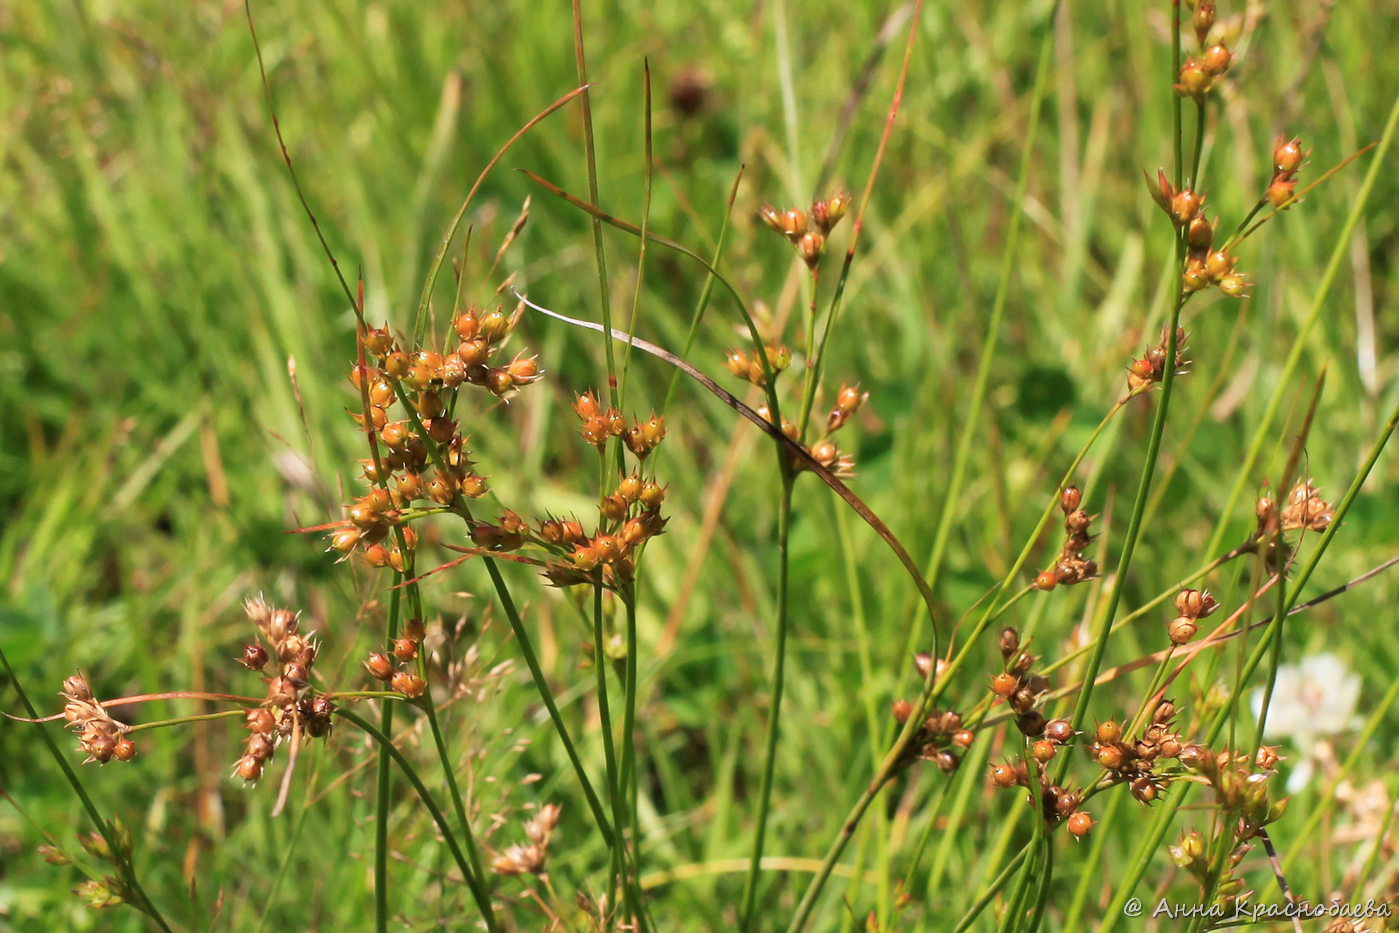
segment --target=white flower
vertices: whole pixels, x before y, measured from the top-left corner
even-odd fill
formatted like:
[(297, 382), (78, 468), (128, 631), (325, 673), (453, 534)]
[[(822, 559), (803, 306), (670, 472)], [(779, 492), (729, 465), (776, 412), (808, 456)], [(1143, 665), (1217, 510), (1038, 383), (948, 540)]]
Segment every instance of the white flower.
[[(1351, 671), (1341, 659), (1328, 652), (1305, 657), (1298, 665), (1281, 665), (1278, 670), (1264, 731), (1265, 739), (1288, 740), (1304, 755), (1295, 765), (1286, 785), (1289, 793), (1298, 793), (1308, 782), (1314, 772), (1323, 738), (1358, 728), (1362, 721), (1354, 715), (1361, 687), (1361, 677)], [(1251, 694), (1251, 706), (1256, 719), (1261, 709), (1264, 690), (1260, 687)]]

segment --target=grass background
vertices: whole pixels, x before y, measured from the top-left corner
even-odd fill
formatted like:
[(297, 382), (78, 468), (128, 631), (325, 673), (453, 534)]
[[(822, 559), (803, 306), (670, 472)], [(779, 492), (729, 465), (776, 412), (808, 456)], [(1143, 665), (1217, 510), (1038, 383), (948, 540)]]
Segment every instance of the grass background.
[[(344, 689), (382, 626), (372, 576), (333, 564), (319, 539), (284, 532), (336, 518), (358, 455), (344, 376), (353, 354), (353, 323), (280, 164), (240, 4), (11, 4), (0, 18), (0, 640), (30, 695), (51, 698), (64, 675), (81, 666), (100, 697), (185, 688), (257, 692), (231, 659), (247, 632), (237, 603), (254, 591), (302, 608), (327, 645), (322, 674)], [(1125, 362), (1155, 340), (1169, 233), (1140, 179), (1170, 159), (1168, 6), (1068, 4), (1055, 23), (1053, 85), (1026, 202), (1009, 204), (1046, 5), (972, 2), (926, 9), (907, 89), (826, 371), (872, 392), (857, 425), (858, 490), (922, 560), (942, 508), (956, 511), (952, 543), (935, 585), (949, 621), (964, 612), (1008, 567), (1063, 469), (1123, 387)], [(569, 16), (557, 4), (441, 5), (388, 1), (355, 5), (255, 4), (277, 111), (312, 204), (344, 268), (363, 267), (368, 318), (406, 325), (446, 220), (495, 148), (576, 80)], [(800, 292), (789, 252), (753, 216), (758, 203), (806, 202), (834, 134), (848, 126), (834, 181), (862, 185), (887, 111), (902, 33), (848, 123), (840, 116), (889, 10), (859, 5), (718, 3), (585, 5), (603, 207), (635, 221), (642, 200), (642, 60), (654, 72), (657, 173), (650, 228), (709, 253), (739, 164), (746, 165), (723, 267), (744, 294), (785, 315)], [(723, 861), (747, 856), (767, 694), (776, 486), (758, 437), (700, 391), (681, 386), (660, 465), (672, 524), (648, 554), (641, 620), (647, 871), (683, 876), (657, 889), (657, 919), (667, 929), (724, 929), (743, 875)], [(81, 772), (100, 805), (136, 829), (142, 880), (175, 922), (213, 930), (359, 928), (369, 911), (370, 751), (348, 730), (304, 760), (291, 816), (270, 820), (275, 781), (249, 792), (227, 776), (238, 753), (234, 731), (214, 726), (154, 734), (134, 764)], [(903, 648), (914, 597), (876, 540), (805, 482), (793, 532), (794, 640), (769, 854), (818, 858), (874, 764), (890, 698), (917, 691)], [(1363, 174), (1362, 160), (1247, 243), (1241, 263), (1258, 281), (1246, 303), (1210, 295), (1187, 309), (1193, 372), (1179, 384), (1164, 449), (1170, 478), (1134, 565), (1129, 609), (1196, 568)], [(1266, 183), (1272, 139), (1284, 128), (1313, 148), (1308, 179), (1378, 136), (1399, 84), (1392, 60), (1399, 4), (1270, 4), (1231, 75), (1206, 148), (1208, 203), (1232, 225)], [(961, 914), (1001, 841), (1028, 832), (1020, 802), (988, 791), (974, 755), (954, 782), (924, 769), (899, 786), (850, 854), (871, 881), (827, 893), (826, 929), (879, 906), (890, 929), (942, 929)], [(1291, 405), (1327, 372), (1304, 472), (1338, 496), (1396, 400), (1395, 172), (1384, 171), (1303, 358)], [(538, 351), (549, 376), (514, 403), (473, 413), (472, 443), (502, 502), (526, 513), (583, 509), (596, 491), (565, 400), (604, 374), (597, 340), (528, 318), (511, 345)], [(587, 189), (578, 109), (566, 108), (528, 136), (489, 179), (471, 214), (473, 263), (487, 261), (528, 195), (532, 219), (508, 261), (535, 300), (581, 317), (599, 317), (587, 219), (512, 170), (526, 167), (581, 195)], [(472, 758), (483, 821), (531, 801), (562, 800), (566, 813), (551, 867), (562, 888), (595, 888), (602, 858), (563, 758), (518, 671), (451, 710), (449, 728)], [(0, 809), (0, 930), (141, 929), (134, 913), (91, 913), (67, 892), (82, 876), (33, 855), (47, 831), (67, 845), (84, 817), (28, 726), (0, 725), (0, 784), (15, 804)], [(1363, 675), (1362, 709), (1379, 699), (1399, 664), (1394, 581), (1383, 576), (1290, 627), (1285, 657), (1327, 646)], [(439, 877), (448, 868), (414, 800), (403, 796), (394, 815), (395, 903), (413, 930), (454, 919), (468, 897)], [(1017, 208), (1027, 219), (968, 487), (951, 503), (943, 494), (997, 279), (1006, 223)], [(594, 717), (584, 643), (591, 637), (564, 597), (510, 572), (580, 730)], [(1122, 415), (1080, 474), (1094, 510), (1107, 512), (1097, 557), (1109, 567), (1151, 419), (1144, 403)], [(1399, 494), (1386, 456), (1312, 585), (1318, 593), (1393, 555)], [(686, 260), (653, 249), (643, 284), (643, 334), (678, 348), (703, 278)], [(476, 568), (434, 585), (442, 609), (479, 637), (480, 671), (513, 657)], [(1340, 883), (1355, 843), (1293, 838), (1318, 790), (1308, 789), (1273, 836), (1283, 850), (1306, 846), (1289, 880), (1317, 897)], [(1101, 596), (1095, 585), (1018, 606), (1051, 658)], [(893, 924), (889, 884), (907, 871), (930, 795), (964, 800), (907, 883), (914, 902)], [(738, 320), (716, 297), (693, 358), (717, 374)], [(1395, 791), (1393, 718), (1364, 752), (1359, 773)], [(1164, 613), (1114, 639), (1109, 664), (1164, 646)], [(800, 869), (764, 889), (764, 928), (780, 926), (806, 883)], [(629, 408), (659, 406), (671, 373), (638, 357)], [(634, 288), (635, 241), (608, 234), (614, 297)], [(1280, 469), (1297, 420), (1272, 426), (1279, 454), (1247, 477), (1251, 491)], [(713, 84), (691, 114), (669, 94), (697, 74)], [(1097, 695), (1101, 717), (1128, 712), (1131, 684)], [(1253, 527), (1247, 496), (1231, 516), (1231, 541)], [(1124, 800), (1113, 837), (1147, 820)], [(1057, 864), (1069, 892), (1086, 848)], [(1248, 576), (1209, 581), (1236, 603)], [(958, 688), (968, 705), (985, 688), (979, 671)], [(190, 710), (153, 703), (142, 720)], [(509, 824), (491, 842), (519, 840)]]

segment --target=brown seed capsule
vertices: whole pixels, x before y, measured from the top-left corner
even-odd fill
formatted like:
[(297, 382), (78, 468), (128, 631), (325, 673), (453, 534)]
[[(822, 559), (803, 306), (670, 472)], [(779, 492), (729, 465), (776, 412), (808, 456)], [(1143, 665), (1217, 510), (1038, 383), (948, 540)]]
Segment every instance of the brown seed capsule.
[(1068, 831), (1077, 838), (1085, 838), (1091, 831), (1094, 823), (1090, 815), (1085, 811), (1076, 811), (1069, 816), (1067, 823)]
[(600, 509), (603, 516), (610, 521), (620, 521), (626, 518), (629, 508), (628, 501), (620, 495), (614, 494), (605, 498)]
[(1172, 200), (1170, 211), (1173, 219), (1179, 225), (1186, 225), (1197, 216), (1203, 208), (1205, 198), (1188, 189), (1182, 189), (1176, 193)]
[(990, 766), (992, 782), (999, 787), (1008, 788), (1018, 785), (1018, 777), (1016, 769), (1011, 764), (1001, 763), (995, 763)]
[(368, 328), (364, 337), (364, 345), (367, 352), (376, 357), (382, 357), (391, 349), (393, 341), (387, 326), (380, 328)]
[(1198, 629), (1197, 624), (1191, 619), (1184, 617), (1178, 617), (1171, 622), (1168, 627), (1168, 635), (1172, 643), (1177, 646), (1185, 645), (1192, 640)]
[(391, 685), (394, 690), (410, 698), (417, 698), (423, 695), (426, 689), (426, 683), (422, 678), (404, 671), (396, 671), (391, 677)]
[(912, 713), (913, 709), (912, 703), (905, 699), (898, 699), (893, 702), (892, 707), (892, 713), (893, 717), (898, 724), (902, 725), (907, 722)]
[(80, 672), (65, 678), (63, 685), (63, 694), (77, 701), (91, 701), (93, 697), (88, 681)]
[(1082, 498), (1081, 490), (1077, 487), (1072, 485), (1065, 488), (1061, 493), (1059, 503), (1061, 510), (1066, 516), (1078, 510), (1081, 504)]
[(819, 262), (825, 247), (825, 237), (821, 232), (809, 231), (801, 236), (796, 242), (796, 248), (799, 255), (810, 269), (815, 269)]
[(1200, 65), (1206, 73), (1212, 77), (1218, 77), (1226, 72), (1231, 62), (1231, 54), (1225, 45), (1221, 43), (1213, 46), (1206, 50), (1200, 61)]
[(1019, 714), (1026, 714), (1033, 710), (1036, 700), (1035, 692), (1028, 687), (1022, 685), (1009, 699), (1011, 707)]
[(1012, 627), (1006, 627), (1001, 631), (998, 641), (998, 646), (1003, 659), (1007, 660), (1019, 650), (1020, 642), (1018, 631)]
[(1114, 743), (1121, 740), (1121, 727), (1115, 720), (1109, 719), (1098, 724), (1095, 734), (1097, 742), (1104, 745)]
[(1054, 589), (1058, 583), (1058, 577), (1054, 570), (1046, 570), (1037, 575), (1034, 586), (1041, 591), (1048, 591)]
[(1056, 746), (1054, 742), (1046, 738), (1035, 742), (1032, 748), (1032, 753), (1036, 760), (1042, 764), (1049, 762), (1056, 756)]
[(387, 681), (392, 677), (396, 670), (392, 660), (388, 655), (380, 652), (376, 652), (371, 654), (365, 662), (365, 667), (371, 675), (377, 679)]
[(1211, 246), (1213, 235), (1213, 226), (1202, 214), (1190, 221), (1187, 230), (1187, 243), (1190, 249), (1197, 252), (1207, 250)]
[(1071, 722), (1067, 719), (1060, 718), (1049, 721), (1046, 725), (1045, 734), (1046, 738), (1060, 744), (1064, 744), (1072, 740), (1074, 732)]
[(395, 640), (393, 644), (393, 654), (399, 661), (406, 662), (412, 660), (417, 657), (418, 649), (417, 643), (413, 640), (409, 638), (404, 637)]
[(136, 748), (129, 738), (123, 736), (116, 740), (113, 750), (113, 756), (117, 759), (124, 762), (132, 760), (136, 753)]
[(637, 474), (632, 474), (621, 479), (616, 490), (616, 494), (628, 503), (638, 501), (645, 484)]
[(1206, 0), (1198, 0), (1192, 16), (1192, 25), (1198, 43), (1203, 46), (1215, 21), (1215, 4)]
[(1095, 756), (1096, 762), (1104, 769), (1114, 771), (1120, 769), (1125, 762), (1125, 756), (1119, 746), (1112, 744), (1100, 746)]
[(1019, 679), (1014, 675), (1007, 672), (1002, 672), (992, 677), (990, 689), (993, 694), (1002, 698), (1009, 698), (1014, 695), (1019, 688)]
[(236, 768), (237, 775), (246, 782), (253, 783), (259, 780), (262, 775), (264, 766), (262, 761), (246, 754), (238, 762)]
[(1300, 138), (1288, 140), (1284, 137), (1280, 136), (1275, 146), (1272, 158), (1276, 172), (1285, 176), (1290, 176), (1298, 171), (1305, 157)]
[(651, 510), (658, 509), (664, 501), (667, 489), (654, 482), (645, 482), (642, 487), (639, 498), (644, 507)]
[(268, 654), (265, 648), (258, 643), (245, 644), (242, 657), (237, 661), (248, 670), (263, 670), (268, 660)]
[(1031, 710), (1017, 717), (1016, 722), (1017, 728), (1027, 737), (1034, 738), (1042, 735), (1045, 727), (1046, 721), (1042, 713), (1036, 710)]
[(953, 733), (951, 740), (954, 745), (964, 750), (970, 747), (975, 741), (975, 734), (970, 730), (962, 729)]
[(498, 343), (510, 330), (510, 317), (500, 308), (496, 308), (485, 315), (481, 318), (478, 327), (478, 334), (491, 343)]
[(1157, 798), (1159, 791), (1157, 784), (1151, 777), (1143, 776), (1132, 781), (1130, 785), (1130, 791), (1133, 797), (1142, 803), (1150, 804)]
[(265, 734), (272, 732), (276, 725), (276, 715), (272, 710), (265, 707), (259, 707), (246, 712), (244, 728), (251, 732)]

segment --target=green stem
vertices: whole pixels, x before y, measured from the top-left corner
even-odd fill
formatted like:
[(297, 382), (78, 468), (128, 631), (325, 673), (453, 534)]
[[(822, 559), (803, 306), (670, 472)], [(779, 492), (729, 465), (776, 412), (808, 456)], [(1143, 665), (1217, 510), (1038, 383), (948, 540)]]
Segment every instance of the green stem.
[[(579, 85), (584, 89), (579, 98), (583, 128), (586, 172), (591, 205), (600, 206), (595, 143), (584, 46), (580, 0), (572, 0), (572, 12), (575, 58)], [(599, 287), (602, 321), (610, 332), (611, 325), (610, 293), (602, 231), (602, 222), (594, 215), (592, 222), (592, 229), (596, 268)], [(606, 368), (609, 378), (609, 398), (612, 408), (620, 407), (619, 389), (616, 381), (617, 367), (611, 341), (605, 341)]]
[(594, 657), (597, 685), (597, 699), (606, 771), (607, 789), (616, 834), (613, 840), (608, 888), (608, 903), (615, 903), (617, 883), (621, 882), (628, 910), (636, 917), (631, 887), (625, 880), (625, 859), (621, 851), (625, 845), (625, 824), (618, 781), (617, 763), (606, 679), (607, 660), (603, 622), (603, 590), (601, 586), (594, 586), (593, 615)]
[[(49, 753), (58, 766), (113, 855), (113, 866), (126, 890), (133, 895), (132, 906), (149, 916), (165, 933), (172, 933), (169, 925), (142, 887), (113, 826), (104, 819), (62, 751), (47, 730), (40, 728), (39, 734)], [(40, 719), (39, 714), (24, 690), (4, 651), (0, 648), (0, 665), (31, 719)]]
[[(777, 615), (772, 680), (772, 693), (767, 723), (764, 763), (760, 791), (754, 847), (746, 879), (740, 914), (742, 931), (753, 930), (753, 911), (770, 806), (780, 731), (780, 714), (784, 687), (788, 614), (789, 538), (795, 477), (784, 464), (778, 520), (778, 565)], [(785, 453), (779, 449), (779, 457)]]
[[(623, 804), (628, 808), (627, 823), (632, 831), (630, 852), (632, 867), (629, 888), (637, 889), (636, 896), (640, 902), (639, 881), (642, 871), (641, 846), (641, 830), (639, 822), (639, 785), (635, 743), (635, 724), (638, 682), (638, 666), (637, 623), (635, 607), (636, 584), (634, 580), (631, 590), (624, 601), (627, 632), (627, 652), (624, 682), (624, 698), (621, 777)], [(638, 910), (635, 920), (645, 930), (646, 924), (644, 910)]]
[[(1166, 363), (1160, 398), (1153, 420), (1140, 479), (1125, 535), (1122, 552), (1113, 576), (1113, 585), (1103, 616), (1102, 626), (1081, 679), (1084, 686), (1078, 695), (1071, 722), (1084, 723), (1110, 635), (1113, 630), (1112, 624), (1126, 586), (1131, 562), (1142, 531), (1142, 521), (1150, 494), (1152, 481), (1159, 457), (1174, 381), (1179, 317), (1186, 295), (1179, 291), (1168, 324), (1166, 347)], [(1183, 233), (1176, 232), (1176, 268), (1182, 266), (1184, 245)], [(1069, 756), (1064, 756), (1057, 773), (1061, 779), (1069, 764)]]
[(488, 893), (482, 883), (482, 879), (476, 876), (470, 863), (462, 851), (447, 819), (409, 761), (394, 745), (390, 738), (365, 719), (344, 707), (335, 709), (335, 714), (349, 721), (379, 744), (384, 756), (393, 760), (415, 791), (437, 825), (483, 916), (493, 930), (493, 912)]
[[(1020, 158), (1018, 175), (998, 278), (997, 289), (982, 347), (970, 403), (958, 414), (964, 424), (955, 453), (951, 476), (940, 496), (942, 508), (924, 576), (930, 587), (935, 585), (955, 520), (963, 517), (962, 492), (989, 383), (990, 373), (1009, 296), (1011, 279), (1019, 259), (1018, 245), (1025, 212), (1023, 208), (1035, 159), (1035, 145), (1043, 101), (1048, 89), (1054, 37), (1053, 23), (1059, 6), (1057, 2), (1044, 23), (1036, 75)], [(917, 650), (922, 638), (922, 616), (914, 620), (904, 652), (905, 656)]]
[[(484, 883), (487, 876), (481, 863), (479, 851), (455, 776), (455, 766), (451, 759), (429, 690), (420, 706), (426, 713), (430, 728), (456, 815), (461, 826), (467, 854), (474, 875)], [(499, 929), (488, 895), (482, 910), (487, 929), (493, 931)]]
[(1030, 841), (1006, 864), (1005, 867), (981, 894), (953, 929), (951, 933), (965, 933), (1019, 868), (1029, 854), (1034, 844)]
[[(381, 751), (376, 766), (374, 882), (375, 926), (377, 933), (387, 933), (389, 916), (388, 891), (388, 822), (391, 805), (392, 772), (388, 755)], [(391, 588), (386, 643), (391, 644), (398, 632), (401, 591), (396, 586)], [(385, 703), (381, 706), (379, 731), (385, 736), (392, 735), (396, 703)], [(395, 583), (399, 582), (403, 575), (395, 574)]]

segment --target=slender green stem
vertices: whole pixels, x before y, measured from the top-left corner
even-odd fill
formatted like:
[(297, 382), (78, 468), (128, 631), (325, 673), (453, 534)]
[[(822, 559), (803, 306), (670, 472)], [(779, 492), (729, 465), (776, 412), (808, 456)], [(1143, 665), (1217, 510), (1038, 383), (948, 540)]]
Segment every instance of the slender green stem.
[[(575, 58), (579, 85), (585, 89), (579, 97), (582, 120), (586, 170), (590, 202), (595, 207), (600, 205), (596, 153), (590, 95), (588, 85), (580, 0), (572, 0), (572, 12)], [(601, 222), (595, 215), (591, 221), (602, 318), (604, 326), (611, 330), (610, 292)], [(619, 389), (616, 380), (617, 370), (614, 352), (610, 341), (605, 341), (604, 351), (609, 382), (609, 399), (612, 407), (620, 407)]]
[(1206, 554), (1218, 550), (1228, 527), (1228, 520), (1245, 488), (1253, 481), (1252, 472), (1282, 399), (1293, 384), (1293, 375), (1303, 355), (1312, 345), (1307, 339), (1327, 303), (1332, 287), (1350, 251), (1352, 234), (1361, 220), (1380, 172), (1389, 169), (1389, 153), (1399, 122), (1399, 94), (1394, 99), (1382, 136), (1374, 150), (1371, 163), (1357, 193), (1345, 222), (1338, 233), (1330, 256), (1307, 313), (1276, 381), (1276, 387), (1266, 407), (1221, 514), (1221, 518), (1206, 548)]
[(597, 699), (606, 771), (607, 790), (616, 834), (613, 840), (608, 888), (608, 902), (615, 903), (618, 882), (624, 885), (624, 895), (629, 910), (634, 917), (636, 913), (631, 893), (631, 887), (625, 880), (625, 859), (621, 851), (625, 845), (625, 823), (621, 798), (606, 676), (608, 661), (606, 651), (606, 636), (603, 625), (603, 590), (601, 586), (594, 586), (593, 614), (594, 662), (597, 684)]
[(881, 791), (894, 776), (890, 767), (881, 767), (875, 778), (858, 799), (854, 807), (844, 821), (834, 843), (828, 851), (807, 889), (788, 927), (788, 933), (801, 933), (806, 927), (818, 896), (833, 870), (837, 860), (857, 828), (865, 813)]
[[(695, 306), (682, 348), (678, 355), (680, 359), (687, 360), (700, 324), (711, 297), (717, 278), (715, 271), (706, 271), (704, 283)], [(737, 191), (744, 173), (741, 166), (731, 186), (715, 248), (708, 265), (708, 270), (717, 269), (723, 253)], [(661, 411), (668, 411), (683, 373), (677, 368), (672, 374)], [(643, 240), (650, 237), (646, 234), (642, 234)]]
[[(375, 927), (377, 933), (386, 933), (389, 919), (388, 842), (388, 821), (391, 808), (392, 774), (390, 757), (381, 749), (376, 768), (374, 881)], [(391, 643), (398, 633), (401, 592), (395, 585), (390, 591), (386, 643)], [(381, 705), (379, 732), (385, 736), (392, 735), (396, 703), (385, 703)], [(395, 574), (395, 584), (401, 580), (402, 574)]]
[[(639, 658), (637, 640), (637, 622), (635, 606), (636, 580), (625, 601), (627, 651), (625, 672), (621, 775), (623, 803), (626, 808), (627, 824), (631, 830), (631, 843), (630, 847), (632, 870), (629, 883), (630, 888), (638, 888), (642, 870), (641, 843), (641, 828), (639, 822), (639, 806), (638, 771), (635, 740)], [(644, 909), (637, 913), (636, 921), (645, 928)]]
[[(1123, 548), (1113, 575), (1113, 584), (1103, 615), (1103, 622), (1082, 676), (1083, 686), (1078, 696), (1071, 722), (1084, 723), (1113, 625), (1113, 621), (1128, 581), (1128, 572), (1142, 529), (1142, 521), (1150, 494), (1152, 481), (1158, 461), (1174, 383), (1179, 317), (1186, 295), (1178, 292), (1168, 324), (1166, 344), (1166, 363), (1159, 400), (1153, 420), (1142, 471), (1124, 539)], [(1183, 260), (1184, 238), (1177, 231), (1175, 263), (1179, 268)], [(1061, 778), (1069, 765), (1068, 756), (1064, 756), (1056, 773)]]
[[(143, 889), (129, 859), (130, 851), (122, 845), (120, 836), (115, 827), (103, 817), (66, 757), (47, 730), (39, 727), (39, 734), (49, 753), (58, 766), (113, 855), (113, 866), (123, 886), (132, 896), (132, 905), (145, 914), (166, 933), (171, 933), (171, 929), (161, 913)], [(0, 666), (31, 719), (40, 719), (39, 714), (28, 696), (2, 648), (0, 648)]]
[(614, 833), (562, 717), (554, 697), (506, 584), (494, 560), (486, 559), (486, 567), (522, 655), (534, 681), (538, 693), (543, 701), (572, 765), (595, 821), (608, 847), (614, 844)]
[[(479, 851), (455, 776), (455, 763), (451, 760), (430, 691), (424, 697), (421, 708), (425, 711), (453, 806), (462, 831), (466, 854), (476, 877), (485, 884), (488, 877), (482, 866)], [(500, 929), (488, 896), (483, 908), (484, 918), (488, 930), (493, 931)]]
[[(1179, 191), (1183, 184), (1183, 140), (1182, 119), (1183, 101), (1179, 94), (1172, 94), (1172, 135), (1174, 146), (1174, 188)], [(1173, 85), (1177, 80), (1181, 70), (1182, 60), (1181, 35), (1181, 0), (1172, 0), (1172, 68), (1168, 83)]]
[(437, 825), (483, 916), (490, 924), (493, 920), (493, 912), (488, 893), (480, 878), (475, 875), (470, 862), (461, 849), (446, 817), (408, 759), (395, 747), (389, 736), (352, 711), (342, 707), (335, 710), (336, 715), (349, 721), (376, 742), (385, 756), (392, 759), (413, 788)]
[(777, 749), (780, 732), (780, 716), (784, 685), (788, 620), (789, 535), (791, 522), (794, 475), (784, 467), (778, 519), (778, 559), (777, 612), (772, 679), (772, 692), (767, 723), (763, 770), (760, 789), (753, 851), (746, 879), (740, 914), (742, 931), (753, 930), (753, 912), (764, 845), (777, 757)]
[[(940, 495), (942, 506), (924, 576), (933, 587), (941, 567), (954, 522), (965, 514), (961, 506), (962, 492), (989, 384), (990, 374), (1009, 297), (1011, 280), (1019, 258), (1018, 245), (1025, 212), (1023, 208), (1035, 159), (1035, 146), (1043, 103), (1048, 87), (1054, 35), (1053, 23), (1059, 6), (1057, 2), (1044, 23), (1034, 88), (1031, 93), (1030, 111), (1026, 123), (1016, 186), (1011, 205), (1010, 220), (1006, 231), (996, 292), (983, 342), (970, 400), (959, 414), (963, 426), (954, 457), (951, 475)], [(904, 655), (919, 649), (922, 637), (922, 619), (921, 615), (914, 620)]]
[(1007, 864), (978, 897), (950, 933), (965, 933), (1010, 879), (1019, 869), (1030, 853), (1034, 845), (1033, 841), (1026, 844)]

